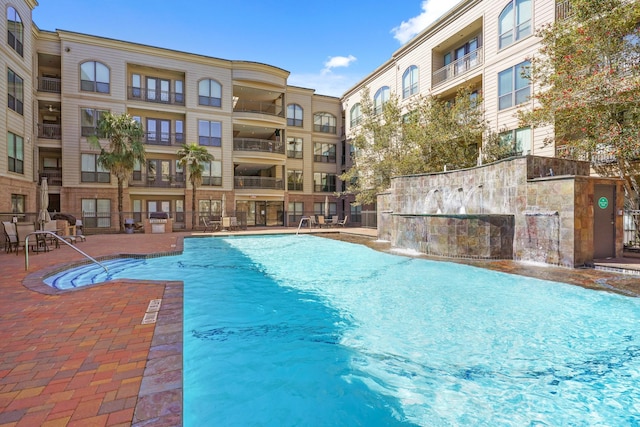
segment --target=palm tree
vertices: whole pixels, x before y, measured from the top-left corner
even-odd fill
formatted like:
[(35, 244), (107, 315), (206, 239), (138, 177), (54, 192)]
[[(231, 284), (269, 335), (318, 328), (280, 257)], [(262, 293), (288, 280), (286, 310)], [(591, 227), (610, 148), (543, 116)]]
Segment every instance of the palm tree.
[[(145, 164), (145, 150), (143, 142), (144, 131), (141, 123), (128, 114), (117, 115), (105, 112), (98, 123), (98, 130), (97, 135), (90, 138), (89, 142), (95, 147), (100, 149), (100, 154), (97, 160), (99, 165), (117, 177), (118, 191), (118, 199), (119, 227), (120, 231), (124, 232), (123, 203), (123, 194), (124, 182), (130, 177), (136, 163)], [(105, 138), (110, 141), (107, 149), (101, 145), (99, 138)]]
[(204, 164), (214, 160), (214, 156), (207, 151), (206, 147), (200, 146), (194, 143), (189, 144), (183, 144), (181, 149), (176, 153), (179, 157), (179, 163), (186, 169), (188, 169), (189, 177), (193, 189), (192, 194), (192, 230), (197, 225), (196, 216), (196, 189), (202, 182), (204, 168)]

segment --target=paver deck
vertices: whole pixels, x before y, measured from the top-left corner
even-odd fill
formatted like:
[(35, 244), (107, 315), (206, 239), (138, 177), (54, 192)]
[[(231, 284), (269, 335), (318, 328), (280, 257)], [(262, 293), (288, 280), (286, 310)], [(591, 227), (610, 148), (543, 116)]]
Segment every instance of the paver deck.
[[(0, 426), (124, 426), (135, 425), (174, 426), (182, 424), (182, 282), (120, 280), (104, 285), (90, 286), (58, 294), (40, 282), (46, 274), (69, 264), (83, 261), (82, 255), (63, 245), (60, 249), (29, 256), (29, 272), (25, 271), (24, 253), (0, 254)], [(614, 289), (630, 295), (640, 295), (640, 278), (609, 271), (581, 270), (523, 265), (507, 261), (473, 262), (482, 266), (520, 274), (533, 275), (599, 289)], [(144, 254), (163, 253), (182, 250), (182, 239), (193, 233), (170, 233), (166, 234), (99, 235), (91, 236), (77, 247), (94, 257), (111, 256), (118, 254)], [(344, 229), (341, 239), (369, 239), (369, 244), (375, 247), (375, 230), (359, 229)], [(151, 300), (163, 299), (156, 324), (141, 324)], [(640, 270), (640, 259), (602, 261), (604, 266), (614, 269), (621, 262), (628, 271)], [(259, 232), (295, 232), (295, 230), (273, 229)], [(388, 250), (381, 243), (377, 249)]]

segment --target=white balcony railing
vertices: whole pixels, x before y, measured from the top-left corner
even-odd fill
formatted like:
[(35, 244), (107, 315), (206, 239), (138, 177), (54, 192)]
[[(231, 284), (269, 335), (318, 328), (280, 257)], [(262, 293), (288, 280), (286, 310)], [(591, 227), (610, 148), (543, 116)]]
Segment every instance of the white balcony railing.
[(481, 48), (479, 48), (441, 68), (433, 73), (432, 82), (434, 87), (454, 78), (482, 65), (483, 61), (483, 52)]

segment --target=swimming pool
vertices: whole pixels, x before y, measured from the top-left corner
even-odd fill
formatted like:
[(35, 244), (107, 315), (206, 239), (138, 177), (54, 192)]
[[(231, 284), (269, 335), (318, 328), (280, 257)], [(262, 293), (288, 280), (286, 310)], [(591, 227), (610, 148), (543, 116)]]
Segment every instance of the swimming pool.
[[(186, 239), (184, 255), (144, 260), (127, 260), (127, 266), (113, 277), (179, 280), (185, 281), (184, 425), (506, 425), (640, 425), (640, 375), (639, 300), (558, 283), (500, 273), (452, 263), (409, 258), (377, 252), (363, 246), (315, 237), (290, 236)], [(97, 282), (105, 279), (97, 269), (86, 274)]]

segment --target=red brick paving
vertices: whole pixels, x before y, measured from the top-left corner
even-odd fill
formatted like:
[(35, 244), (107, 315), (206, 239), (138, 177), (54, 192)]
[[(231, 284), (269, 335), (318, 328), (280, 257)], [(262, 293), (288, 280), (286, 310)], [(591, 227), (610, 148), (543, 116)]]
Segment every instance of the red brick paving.
[[(29, 254), (29, 272), (25, 271), (24, 253), (0, 253), (0, 426), (113, 426), (148, 425), (163, 426), (182, 425), (182, 283), (120, 280), (106, 284), (58, 293), (41, 283), (42, 277), (66, 264), (83, 261), (83, 256), (63, 245), (49, 253)], [(104, 235), (90, 236), (77, 247), (93, 257), (110, 256), (122, 253), (143, 254), (181, 250), (184, 233), (145, 235)], [(162, 307), (156, 324), (142, 325), (141, 321), (151, 299), (163, 299)], [(171, 386), (157, 387), (165, 378), (170, 378)]]

